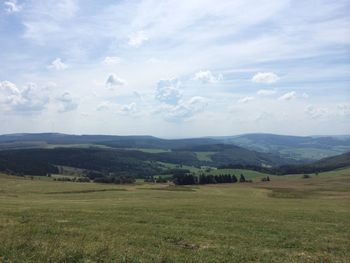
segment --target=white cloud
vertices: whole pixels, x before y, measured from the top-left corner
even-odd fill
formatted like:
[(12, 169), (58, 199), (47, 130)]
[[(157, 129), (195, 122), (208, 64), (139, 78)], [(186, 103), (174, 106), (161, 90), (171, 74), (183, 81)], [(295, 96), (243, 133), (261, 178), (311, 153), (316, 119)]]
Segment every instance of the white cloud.
[(278, 98), (278, 100), (283, 100), (288, 101), (296, 98), (296, 92), (294, 91), (290, 91), (292, 92), (288, 92)]
[(309, 115), (312, 119), (317, 119), (327, 117), (330, 113), (329, 109), (327, 108), (321, 107), (317, 107), (310, 105), (308, 105), (305, 109), (305, 113)]
[(276, 90), (262, 89), (261, 89), (257, 91), (257, 95), (266, 96), (270, 96), (276, 94)]
[(59, 112), (65, 112), (72, 111), (78, 108), (78, 104), (69, 92), (65, 92), (60, 96), (55, 99), (59, 102)]
[(16, 0), (12, 0), (10, 1), (5, 1), (4, 3), (6, 12), (11, 13), (17, 12), (21, 11), (22, 7), (21, 5), (18, 5)]
[(254, 100), (254, 97), (250, 97), (248, 96), (249, 97), (244, 97), (238, 100), (238, 103), (246, 103), (250, 101)]
[(22, 88), (18, 88), (14, 83), (8, 81), (0, 82), (0, 102), (7, 107), (8, 111), (9, 110), (25, 113), (28, 113), (42, 111), (46, 106), (49, 101), (49, 98), (47, 94), (47, 90), (39, 87), (34, 83), (29, 83)]
[(104, 102), (100, 103), (96, 108), (96, 111), (104, 111), (109, 109), (110, 107), (110, 103), (108, 102)]
[(165, 119), (169, 121), (184, 121), (188, 120), (196, 114), (203, 111), (207, 106), (208, 104), (208, 99), (199, 96), (195, 96), (187, 100), (179, 102), (177, 105), (163, 105), (160, 110), (164, 115)]
[(219, 81), (223, 80), (223, 76), (224, 75), (220, 74), (216, 76), (215, 76), (210, 72), (212, 71), (207, 70), (205, 71), (200, 71), (196, 73), (195, 72), (194, 80), (197, 80), (202, 82), (203, 83), (211, 83), (209, 84), (215, 83)]
[(279, 76), (272, 72), (260, 72), (256, 74), (251, 78), (252, 82), (258, 83), (262, 83), (271, 84), (276, 82), (280, 79)]
[(350, 103), (346, 103), (342, 104), (338, 104), (337, 107), (337, 111), (339, 115), (344, 116), (350, 116)]
[(122, 86), (126, 84), (126, 81), (125, 80), (120, 78), (114, 74), (112, 74), (114, 73), (110, 74), (106, 81), (106, 84), (112, 86)]
[(143, 42), (147, 41), (149, 39), (145, 31), (139, 31), (134, 33), (129, 36), (128, 41), (129, 46), (133, 47), (137, 47), (141, 46)]
[(4, 102), (11, 101), (13, 97), (13, 96), (17, 96), (20, 95), (20, 91), (19, 90), (15, 84), (9, 81), (3, 81), (1, 82), (0, 83), (0, 101)]
[(136, 103), (132, 102), (133, 103), (122, 105), (120, 108), (119, 113), (123, 115), (131, 115), (135, 116), (139, 113), (137, 107)]
[(60, 58), (56, 58), (56, 59), (52, 61), (52, 62), (48, 67), (48, 68), (58, 70), (64, 70), (68, 68), (68, 65), (62, 62)]
[(116, 56), (107, 56), (103, 61), (104, 64), (107, 65), (112, 65), (119, 64), (121, 62), (121, 58)]
[(155, 98), (158, 100), (167, 104), (177, 104), (178, 102), (182, 97), (182, 93), (180, 90), (182, 84), (181, 83), (178, 79), (168, 79), (166, 80), (161, 80), (158, 82), (155, 94)]

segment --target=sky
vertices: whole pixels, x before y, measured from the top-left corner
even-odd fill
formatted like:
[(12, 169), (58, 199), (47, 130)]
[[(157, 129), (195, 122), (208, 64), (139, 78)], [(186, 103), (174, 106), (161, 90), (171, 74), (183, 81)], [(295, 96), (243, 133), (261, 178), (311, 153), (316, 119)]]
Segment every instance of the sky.
[(124, 0), (0, 0), (0, 133), (53, 132), (81, 134), (150, 135), (168, 138), (232, 135), (246, 133), (270, 133), (300, 135), (350, 134), (350, 2), (346, 0), (259, 0), (176, 0)]

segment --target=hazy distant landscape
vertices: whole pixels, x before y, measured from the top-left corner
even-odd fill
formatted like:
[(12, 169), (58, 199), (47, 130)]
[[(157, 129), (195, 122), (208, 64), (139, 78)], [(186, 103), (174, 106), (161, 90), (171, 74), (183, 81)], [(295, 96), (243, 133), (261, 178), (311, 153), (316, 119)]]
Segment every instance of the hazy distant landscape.
[(349, 206), (350, 168), (349, 136), (302, 137), (265, 134), (167, 140), (149, 136), (122, 136), (47, 134), (13, 134), (0, 136), (0, 204), (1, 216), (0, 254), (3, 260), (11, 262), (187, 262), (345, 262), (349, 259)]
[(58, 166), (65, 166), (80, 169), (85, 176), (96, 177), (116, 177), (124, 175), (130, 176), (136, 179), (153, 176), (172, 175), (174, 169), (182, 169), (184, 173), (194, 172), (198, 174), (208, 169), (229, 168), (240, 168), (254, 170), (278, 175), (298, 173), (314, 173), (346, 167), (349, 161), (350, 141), (350, 136), (304, 137), (275, 135), (269, 134), (255, 134), (227, 137), (179, 139), (162, 139), (150, 136), (116, 136), (92, 135), (39, 134), (15, 134), (0, 136), (0, 170), (8, 173), (46, 176), (53, 173), (59, 173)]
[(258, 0), (1, 0), (0, 8), (0, 263), (317, 263), (350, 263), (350, 0)]

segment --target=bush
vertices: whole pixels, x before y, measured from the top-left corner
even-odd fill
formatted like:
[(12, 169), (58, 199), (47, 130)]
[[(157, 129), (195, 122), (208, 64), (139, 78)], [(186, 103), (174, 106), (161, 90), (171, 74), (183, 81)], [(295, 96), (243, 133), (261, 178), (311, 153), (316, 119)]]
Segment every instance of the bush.
[(246, 182), (246, 180), (243, 174), (241, 174), (240, 177), (239, 182)]
[(160, 176), (154, 181), (157, 183), (166, 183), (169, 181), (165, 178)]
[(262, 183), (263, 182), (267, 182), (271, 180), (270, 179), (269, 176), (268, 176), (261, 178)]
[(77, 177), (79, 178), (75, 178), (75, 182), (90, 182), (90, 179), (86, 177)]
[(122, 175), (121, 176), (111, 175), (112, 176), (99, 177), (94, 179), (94, 182), (97, 183), (106, 183), (123, 184), (128, 184), (133, 183), (136, 181), (134, 177)]
[(58, 178), (54, 178), (54, 181), (66, 181), (71, 182), (75, 180), (68, 177), (60, 177)]

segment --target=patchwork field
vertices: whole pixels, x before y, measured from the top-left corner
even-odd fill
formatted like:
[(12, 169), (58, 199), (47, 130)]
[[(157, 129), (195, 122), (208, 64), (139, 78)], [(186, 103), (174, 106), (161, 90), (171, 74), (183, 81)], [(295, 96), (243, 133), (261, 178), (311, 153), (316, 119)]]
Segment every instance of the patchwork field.
[(350, 169), (313, 175), (308, 179), (302, 179), (300, 175), (279, 177), (270, 176), (272, 182), (260, 183), (258, 174), (246, 172), (247, 178), (251, 173), (255, 183), (176, 187), (163, 184), (106, 185), (102, 184), (62, 182), (16, 177), (0, 175), (0, 262), (350, 262)]

